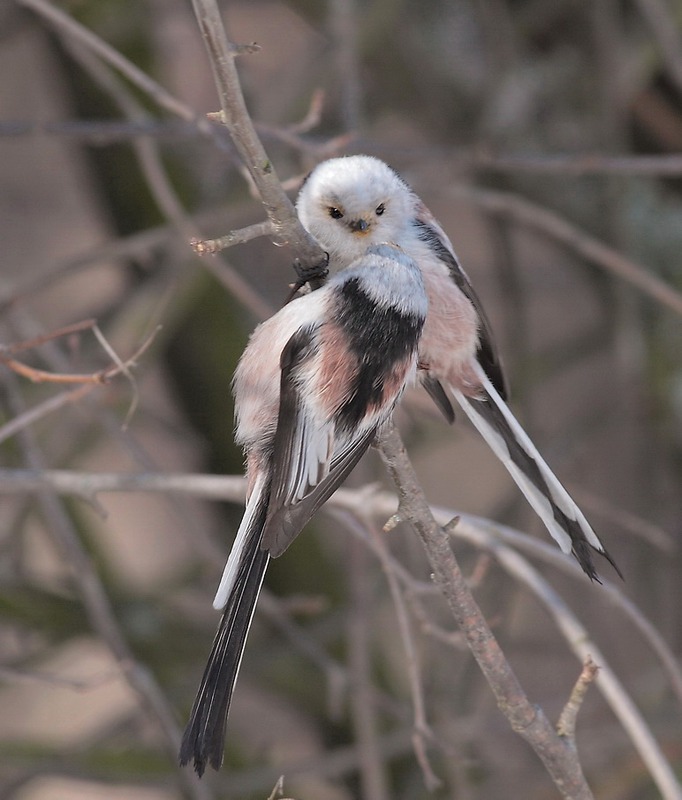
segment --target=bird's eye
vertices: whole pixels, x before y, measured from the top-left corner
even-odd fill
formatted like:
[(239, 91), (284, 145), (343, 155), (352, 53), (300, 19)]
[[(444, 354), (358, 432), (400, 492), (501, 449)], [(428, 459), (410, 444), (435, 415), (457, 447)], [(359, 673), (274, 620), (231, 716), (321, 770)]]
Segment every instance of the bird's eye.
[(383, 215), (385, 211), (385, 206), (383, 202), (376, 207), (375, 212), (377, 216), (379, 216)]
[(342, 211), (339, 209), (335, 207), (329, 207), (328, 210), (330, 216), (334, 219), (340, 219), (344, 216)]

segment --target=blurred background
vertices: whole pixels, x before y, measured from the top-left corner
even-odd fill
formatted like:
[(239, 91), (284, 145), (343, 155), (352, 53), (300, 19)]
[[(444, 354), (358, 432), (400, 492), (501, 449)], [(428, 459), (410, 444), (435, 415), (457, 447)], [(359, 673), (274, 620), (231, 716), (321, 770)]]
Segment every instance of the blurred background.
[[(224, 769), (198, 782), (174, 763), (174, 742), (188, 715), (218, 619), (210, 605), (242, 508), (189, 494), (120, 491), (92, 496), (86, 480), (91, 472), (241, 474), (241, 454), (234, 445), (230, 380), (237, 359), (258, 319), (282, 303), (293, 279), (291, 250), (261, 237), (203, 259), (191, 252), (189, 238), (218, 236), (265, 219), (223, 130), (196, 122), (218, 106), (211, 72), (190, 4), (179, 0), (11, 0), (0, 5), (0, 342), (29, 345), (12, 356), (31, 367), (57, 374), (93, 374), (112, 365), (111, 354), (90, 326), (41, 342), (36, 338), (92, 318), (118, 358), (126, 360), (156, 331), (131, 373), (106, 384), (35, 383), (0, 365), (0, 483), (7, 480), (0, 507), (0, 797), (21, 800), (211, 797), (268, 798), (281, 774), (286, 798), (326, 800), (405, 798), (554, 798), (558, 794), (534, 754), (510, 729), (430, 582), (421, 545), (405, 526), (381, 536), (382, 520), (324, 512), (271, 569), (251, 634), (230, 716)], [(589, 584), (574, 567), (530, 559), (580, 620), (624, 686), (673, 770), (682, 769), (681, 678), (675, 662), (681, 652), (682, 302), (682, 5), (674, 0), (458, 0), (331, 0), (324, 2), (231, 1), (222, 4), (231, 41), (262, 48), (238, 59), (246, 100), (274, 166), (293, 197), (305, 173), (324, 157), (363, 152), (379, 156), (400, 171), (441, 221), (489, 314), (506, 364), (514, 411), (618, 561), (625, 583), (604, 563), (599, 570), (614, 589)], [(480, 515), (544, 539), (544, 530), (498, 462), (463, 418), (448, 428), (420, 392), (413, 391), (399, 411), (400, 426), (429, 500), (456, 513)], [(455, 537), (453, 546), (481, 605), (530, 698), (556, 720), (581, 668), (544, 604), (489, 556)], [(594, 795), (604, 800), (681, 797), (656, 785), (632, 741), (596, 687), (591, 688), (580, 714), (576, 742)], [(428, 761), (442, 785), (432, 792), (413, 745), (413, 688), (401, 619), (419, 665)], [(74, 488), (62, 494), (36, 489), (25, 471), (76, 470)], [(156, 83), (142, 88), (102, 57), (88, 30)], [(349, 483), (387, 482), (378, 457), (370, 453)], [(381, 541), (396, 563), (378, 559), (365, 540)], [(658, 651), (642, 631), (645, 619), (659, 632)]]

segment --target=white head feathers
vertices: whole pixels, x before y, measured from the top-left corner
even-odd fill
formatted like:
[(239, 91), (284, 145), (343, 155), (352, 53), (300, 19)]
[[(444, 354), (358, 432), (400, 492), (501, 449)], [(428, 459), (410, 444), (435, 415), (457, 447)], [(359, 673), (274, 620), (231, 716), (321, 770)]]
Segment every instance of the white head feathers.
[(329, 252), (333, 267), (342, 268), (366, 252), (369, 246), (387, 242), (398, 242), (404, 237), (406, 224), (413, 218), (418, 199), (400, 177), (385, 163), (371, 156), (357, 155), (328, 160), (317, 166), (311, 173), (301, 188), (297, 202), (297, 210), (303, 225)]

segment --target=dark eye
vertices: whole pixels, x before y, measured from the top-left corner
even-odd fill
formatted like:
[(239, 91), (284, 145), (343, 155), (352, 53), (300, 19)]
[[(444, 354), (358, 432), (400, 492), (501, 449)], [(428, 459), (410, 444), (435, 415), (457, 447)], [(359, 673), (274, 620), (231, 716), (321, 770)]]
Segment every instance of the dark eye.
[(375, 212), (377, 216), (382, 216), (385, 211), (385, 206), (383, 202), (376, 207)]
[(340, 219), (344, 216), (342, 211), (335, 207), (329, 207), (328, 210), (330, 216), (334, 219)]

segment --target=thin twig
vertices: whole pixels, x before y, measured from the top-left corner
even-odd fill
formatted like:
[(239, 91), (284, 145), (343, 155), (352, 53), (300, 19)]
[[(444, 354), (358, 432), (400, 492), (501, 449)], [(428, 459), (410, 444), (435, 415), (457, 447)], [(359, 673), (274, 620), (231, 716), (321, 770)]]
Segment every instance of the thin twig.
[(189, 106), (180, 101), (143, 71), (93, 32), (64, 12), (46, 0), (15, 0), (19, 4), (29, 8), (51, 24), (60, 36), (65, 36), (87, 48), (117, 70), (161, 107), (184, 120), (190, 122), (200, 131), (214, 140), (223, 149), (226, 143), (218, 128)]
[(98, 387), (94, 384), (85, 384), (78, 387), (53, 396), (16, 416), (0, 427), (0, 444), (49, 414), (60, 409), (66, 405), (77, 402)]
[[(472, 149), (439, 150), (430, 144), (427, 153), (425, 148), (399, 148), (399, 153), (417, 159), (427, 155), (452, 166), (458, 171), (471, 168), (509, 174), (522, 173), (580, 177), (592, 175), (659, 177), (674, 177), (682, 175), (682, 156), (675, 153), (642, 155), (608, 155), (600, 152), (555, 154), (537, 153), (500, 153), (478, 146)], [(152, 137), (157, 140), (191, 139), (207, 135), (198, 129), (195, 123), (183, 120), (150, 118), (141, 120), (19, 120), (0, 122), (0, 138), (35, 136), (62, 137), (86, 143), (93, 147), (103, 147), (141, 137)], [(346, 133), (322, 142), (292, 135), (306, 132), (318, 124), (315, 93), (307, 116), (299, 122), (280, 128), (261, 122), (255, 122), (256, 131), (263, 137), (283, 141), (304, 153), (313, 153), (317, 158), (329, 157), (358, 138), (352, 133)], [(374, 150), (377, 143), (357, 140), (365, 149)], [(382, 143), (383, 152), (397, 150), (388, 143)]]
[[(55, 470), (0, 470), (0, 493), (12, 494), (22, 491), (36, 491), (47, 486), (57, 493), (78, 496), (89, 499), (100, 492), (145, 491), (188, 494), (209, 499), (244, 502), (245, 482), (243, 477), (187, 474), (167, 474), (83, 473)], [(512, 548), (528, 551), (582, 583), (584, 577), (579, 568), (553, 545), (525, 535), (518, 531), (483, 519), (462, 514), (453, 535), (490, 550), (497, 558), (502, 542), (508, 552), (513, 553)], [(676, 659), (658, 632), (633, 604), (624, 596), (620, 587), (604, 579), (600, 591), (618, 607), (637, 628), (665, 668), (673, 689), (682, 704), (682, 674)], [(328, 506), (385, 519), (395, 507), (395, 496), (387, 492), (376, 492), (370, 497), (366, 491), (341, 489), (328, 501)], [(434, 507), (430, 509), (440, 524), (444, 525), (455, 516), (452, 509)], [(593, 656), (598, 650), (592, 643), (588, 649)], [(520, 559), (524, 570), (529, 566), (525, 559)], [(580, 640), (585, 637), (581, 632), (575, 639)], [(518, 570), (514, 573), (520, 578), (522, 573)], [(601, 656), (598, 662), (607, 663)], [(507, 557), (505, 567), (510, 563)]]
[(163, 225), (92, 247), (81, 253), (33, 270), (31, 274), (24, 276), (8, 286), (0, 289), (0, 311), (5, 311), (9, 306), (18, 304), (29, 297), (34, 298), (41, 292), (47, 290), (66, 277), (74, 275), (109, 261), (117, 261), (124, 262), (131, 258), (146, 256), (157, 248), (164, 247), (169, 249), (182, 243), (174, 228)]
[(116, 358), (116, 364), (96, 372), (81, 374), (72, 374), (54, 373), (32, 367), (16, 360), (5, 356), (0, 350), (0, 362), (17, 374), (21, 375), (35, 383), (84, 384), (102, 385), (108, 383), (111, 378), (123, 373), (129, 377), (129, 367), (134, 365), (136, 361), (151, 345), (159, 329), (158, 327), (147, 337), (133, 354), (125, 361)]
[[(6, 312), (9, 308), (22, 306), (67, 277), (100, 268), (102, 264), (125, 266), (132, 258), (148, 263), (151, 258), (167, 264), (173, 261), (178, 250), (187, 244), (174, 225), (164, 224), (125, 237), (121, 237), (89, 248), (78, 254), (37, 267), (28, 274), (0, 288), (0, 312)], [(196, 215), (193, 219), (197, 225), (213, 225), (224, 219), (229, 209), (222, 207)], [(158, 284), (167, 280), (173, 268), (160, 270), (152, 281)], [(114, 307), (121, 314), (126, 312), (118, 302)], [(128, 293), (135, 293), (131, 287)]]
[(312, 93), (308, 109), (305, 115), (298, 123), (294, 123), (288, 126), (286, 130), (291, 133), (300, 134), (308, 132), (320, 124), (324, 107), (325, 99), (325, 91), (320, 88), (316, 88)]
[[(212, 138), (219, 147), (225, 150), (226, 142), (220, 128), (204, 117), (197, 115), (194, 109), (181, 102), (98, 36), (60, 10), (44, 0), (16, 0), (49, 21), (60, 34), (74, 40), (110, 64), (163, 108), (195, 125), (199, 131)], [(324, 254), (319, 247), (300, 225), (292, 226), (288, 224), (286, 214), (279, 225), (276, 209), (290, 203), (280, 186), (275, 175), (270, 176), (271, 167), (265, 158), (257, 164), (263, 176), (263, 182), (255, 181), (261, 193), (266, 185), (270, 192), (262, 197), (271, 196), (272, 204), (264, 206), (279, 238), (293, 247), (304, 265), (314, 266), (324, 261)], [(269, 316), (272, 311), (233, 270), (221, 270), (212, 262), (205, 262), (204, 266), (223, 282), (237, 297), (246, 298), (248, 304), (260, 319)], [(259, 141), (244, 105), (244, 114), (238, 113), (235, 118), (235, 127), (229, 130), (239, 151), (241, 140), (241, 129), (246, 118), (253, 133), (253, 140)], [(225, 41), (219, 50), (231, 67), (238, 87), (238, 81), (233, 61), (235, 56), (243, 53), (243, 48), (231, 45)], [(220, 20), (217, 8), (208, 17)]]
[(556, 727), (559, 735), (575, 743), (575, 737), (577, 717), (590, 685), (595, 681), (599, 668), (588, 653), (584, 661), (582, 670), (561, 713)]
[(71, 690), (78, 693), (86, 693), (95, 690), (120, 678), (120, 670), (103, 672), (86, 679), (75, 679), (67, 678), (57, 675), (15, 668), (0, 665), (0, 678), (4, 682), (43, 684)]
[(350, 605), (347, 629), (348, 651), (348, 660), (351, 679), (351, 691), (348, 696), (351, 724), (360, 755), (359, 766), (359, 776), (362, 794), (368, 800), (388, 800), (389, 794), (386, 767), (381, 756), (379, 737), (380, 727), (373, 698), (371, 672), (370, 619), (366, 609), (371, 608), (368, 583), (368, 551), (357, 539), (351, 539), (348, 551), (350, 560), (348, 574)]
[[(133, 140), (133, 148), (150, 191), (161, 213), (178, 228), (186, 242), (198, 241), (199, 229), (186, 211), (169, 177), (159, 149), (159, 144), (155, 139), (145, 138)], [(101, 62), (82, 46), (72, 46), (72, 53), (104, 91), (108, 93), (129, 119), (146, 119), (147, 114), (143, 107), (108, 65)], [(252, 311), (258, 319), (264, 319), (271, 315), (272, 309), (236, 270), (224, 258), (217, 262), (201, 262), (204, 268), (215, 276), (241, 304)], [(134, 409), (133, 402), (124, 423), (124, 429)], [(239, 242), (233, 241), (225, 244), (223, 249)], [(253, 235), (266, 235), (268, 230)]]
[(0, 355), (14, 355), (25, 350), (34, 349), (49, 341), (74, 334), (93, 329), (96, 324), (96, 319), (89, 319), (74, 323), (33, 337), (29, 339), (7, 345), (0, 345)]
[(544, 174), (561, 176), (568, 175), (577, 177), (596, 175), (661, 177), (666, 176), (679, 176), (682, 172), (682, 156), (677, 154), (655, 155), (627, 155), (611, 156), (597, 153), (544, 155), (536, 154), (498, 154), (482, 151), (476, 151), (467, 156), (455, 156), (455, 162), (500, 173), (515, 173)]
[(382, 537), (374, 530), (370, 533), (376, 544), (375, 552), (379, 555), (380, 562), (390, 590), (406, 657), (406, 667), (410, 685), (415, 727), (413, 735), (413, 742), (417, 759), (423, 774), (426, 786), (429, 791), (434, 791), (441, 786), (442, 782), (435, 773), (430, 763), (426, 749), (426, 738), (432, 740), (434, 737), (427, 720), (419, 658), (406, 607), (397, 577), (393, 569)]
[[(49, 487), (43, 487), (38, 499), (49, 532), (71, 568), (73, 583), (79, 593), (91, 626), (108, 648), (129, 685), (149, 715), (156, 720), (163, 735), (163, 743), (169, 755), (174, 759), (180, 742), (180, 733), (173, 713), (163, 693), (153, 677), (136, 659), (128, 644), (95, 568), (58, 496)], [(23, 430), (18, 437), (25, 461), (34, 470), (39, 471), (44, 468), (42, 455), (30, 430)], [(191, 775), (183, 772), (179, 777), (189, 795), (198, 800), (206, 800), (211, 796), (209, 790)], [(20, 414), (23, 410), (21, 401), (14, 376), (9, 373), (4, 381), (9, 405), (13, 413)]]
[[(427, 788), (432, 791), (439, 787), (442, 783), (433, 771), (426, 750), (426, 740), (442, 748), (442, 744), (435, 735), (427, 721), (421, 676), (416, 648), (400, 586), (401, 583), (410, 594), (414, 592), (417, 582), (396, 559), (391, 556), (381, 537), (369, 521), (367, 513), (363, 513), (364, 504), (358, 503), (354, 510), (341, 513), (333, 508), (327, 510), (334, 516), (342, 520), (345, 526), (367, 545), (379, 560), (388, 582), (395, 608), (404, 648), (407, 656), (407, 668), (412, 700), (414, 727), (412, 739), (416, 757), (422, 771)], [(367, 495), (365, 486), (359, 493)]]
[(543, 603), (576, 656), (583, 662), (590, 655), (599, 666), (599, 676), (596, 683), (597, 687), (607, 700), (646, 765), (664, 800), (682, 800), (682, 787), (639, 711), (619, 680), (610, 668), (605, 657), (589, 636), (585, 628), (546, 580), (520, 555), (506, 546), (493, 544), (493, 553), (502, 566), (524, 583)]
[(266, 220), (243, 228), (231, 231), (227, 234), (216, 239), (203, 240), (195, 238), (190, 238), (190, 243), (192, 247), (197, 254), (202, 256), (215, 254), (222, 250), (233, 246), (239, 244), (245, 243), (259, 237), (274, 234), (274, 228), (270, 220)]
[(682, 315), (682, 294), (658, 278), (643, 267), (624, 256), (616, 250), (593, 238), (563, 218), (514, 194), (462, 187), (449, 190), (452, 194), (462, 197), (491, 213), (506, 215), (528, 227), (537, 230), (566, 245), (587, 260), (634, 286), (653, 299), (677, 313)]

